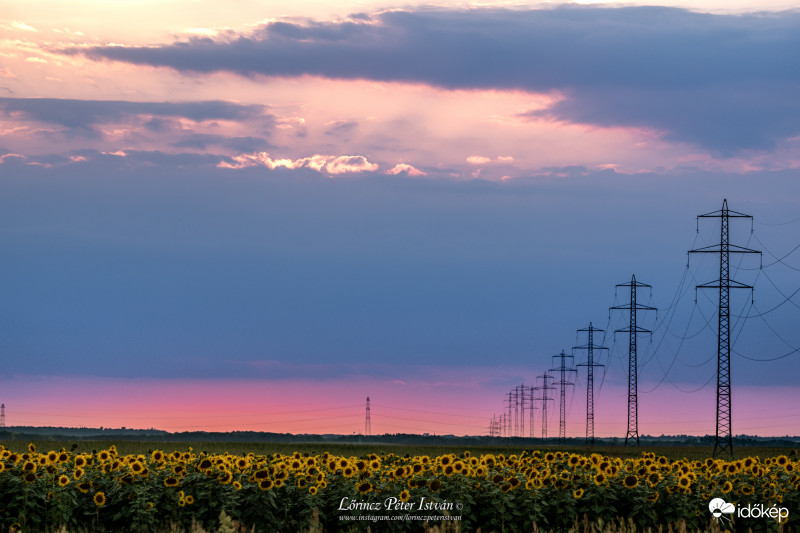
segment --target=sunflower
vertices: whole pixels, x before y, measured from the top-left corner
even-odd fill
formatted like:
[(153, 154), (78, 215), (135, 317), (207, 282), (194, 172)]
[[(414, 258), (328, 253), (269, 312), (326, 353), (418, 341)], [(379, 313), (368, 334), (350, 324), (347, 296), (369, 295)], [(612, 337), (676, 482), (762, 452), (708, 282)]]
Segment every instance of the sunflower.
[(381, 464), (377, 459), (372, 459), (369, 464), (369, 468), (374, 471), (379, 469)]
[(318, 491), (317, 487), (315, 486), (310, 486), (308, 490), (308, 493), (311, 495), (316, 495)]
[(104, 493), (102, 492), (98, 492), (94, 495), (93, 499), (97, 507), (102, 507), (106, 502), (106, 497)]
[(751, 495), (755, 492), (754, 491), (753, 487), (748, 485), (743, 485), (740, 490), (741, 494), (746, 495)]
[(434, 479), (429, 483), (429, 487), (432, 492), (438, 492), (440, 489), (442, 484), (440, 480), (436, 479)]
[(73, 471), (73, 476), (76, 480), (81, 478), (84, 474), (84, 470), (81, 468), (75, 468), (74, 473)]
[(78, 489), (83, 493), (88, 493), (88, 492), (91, 488), (93, 485), (91, 481), (83, 481), (77, 485)]
[(179, 481), (176, 477), (172, 476), (169, 476), (164, 479), (164, 486), (169, 488), (170, 487), (175, 487), (179, 485)]
[(509, 483), (504, 483), (504, 484), (500, 486), (500, 488), (501, 492), (506, 493), (507, 493), (512, 490), (513, 486)]
[(578, 489), (577, 489), (573, 492), (573, 496), (577, 499), (583, 498), (584, 490), (580, 488)]
[(454, 470), (458, 473), (462, 473), (465, 470), (466, 466), (463, 462), (459, 461), (457, 461), (452, 465)]
[(270, 479), (264, 479), (259, 482), (259, 488), (262, 490), (268, 490), (272, 489), (275, 485), (275, 483)]
[(629, 489), (632, 489), (638, 486), (639, 481), (637, 477), (633, 475), (629, 475), (624, 478), (623, 483), (624, 486)]
[(444, 467), (443, 472), (448, 477), (452, 475), (456, 470), (454, 466), (455, 465), (448, 465)]
[(187, 495), (186, 494), (185, 499), (187, 505), (192, 505), (194, 502), (194, 497), (191, 495)]
[(659, 499), (659, 495), (658, 491), (654, 491), (652, 494), (647, 497), (647, 500), (650, 502), (655, 502)]
[(229, 471), (224, 471), (226, 472), (223, 472), (218, 475), (218, 479), (221, 484), (230, 484), (233, 480), (233, 473)]
[(362, 494), (366, 494), (372, 491), (374, 489), (373, 488), (370, 482), (366, 481), (363, 482), (358, 484), (357, 487), (358, 492)]
[(104, 462), (110, 459), (111, 455), (110, 454), (107, 450), (102, 450), (98, 455), (98, 459), (102, 462)]
[(23, 474), (22, 478), (26, 483), (30, 483), (34, 482), (37, 478), (36, 474), (32, 472), (28, 472), (24, 474)]
[(448, 455), (443, 455), (445, 456), (440, 457), (440, 465), (444, 467), (448, 465), (452, 462), (452, 458)]
[(688, 488), (691, 484), (691, 479), (689, 478), (684, 476), (680, 476), (678, 480), (678, 485), (682, 488)]
[(29, 449), (30, 453), (34, 453), (36, 452), (36, 448), (35, 444), (31, 443), (28, 444), (28, 451)]
[(47, 455), (47, 461), (51, 463), (57, 462), (56, 461), (58, 457), (58, 453), (54, 451), (50, 451)]
[(404, 490), (399, 494), (399, 499), (403, 502), (407, 502), (410, 498), (410, 493), (408, 490)]
[(71, 482), (70, 481), (69, 477), (65, 475), (61, 475), (58, 479), (58, 482), (59, 486), (63, 487), (69, 484)]
[(36, 463), (32, 461), (28, 461), (23, 464), (23, 469), (22, 467), (23, 472), (27, 472), (32, 473), (36, 472), (36, 471), (38, 467), (37, 463)]
[(733, 484), (729, 481), (725, 481), (725, 482), (721, 489), (722, 492), (727, 494), (728, 493), (733, 489)]
[(342, 473), (344, 477), (350, 478), (351, 477), (356, 474), (356, 469), (351, 466), (348, 466), (344, 468)]
[(75, 458), (74, 464), (77, 469), (86, 465), (86, 458), (82, 455), (80, 455)]
[(600, 485), (604, 484), (606, 481), (606, 475), (602, 472), (598, 472), (594, 477), (594, 483), (599, 486)]
[(656, 472), (652, 472), (654, 473), (650, 473), (647, 477), (647, 481), (648, 485), (652, 488), (654, 487), (660, 482), (661, 478), (660, 474)]

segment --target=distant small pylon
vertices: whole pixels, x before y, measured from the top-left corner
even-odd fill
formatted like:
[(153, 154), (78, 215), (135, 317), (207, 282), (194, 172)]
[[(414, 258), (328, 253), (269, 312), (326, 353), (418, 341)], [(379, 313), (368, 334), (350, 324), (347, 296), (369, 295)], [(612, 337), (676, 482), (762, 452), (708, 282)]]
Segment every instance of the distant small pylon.
[(371, 426), (370, 403), (370, 399), (368, 396), (366, 399), (366, 404), (365, 427), (365, 435), (371, 435)]
[(5, 416), (5, 406), (4, 404), (0, 404), (0, 428), (4, 428), (6, 427)]

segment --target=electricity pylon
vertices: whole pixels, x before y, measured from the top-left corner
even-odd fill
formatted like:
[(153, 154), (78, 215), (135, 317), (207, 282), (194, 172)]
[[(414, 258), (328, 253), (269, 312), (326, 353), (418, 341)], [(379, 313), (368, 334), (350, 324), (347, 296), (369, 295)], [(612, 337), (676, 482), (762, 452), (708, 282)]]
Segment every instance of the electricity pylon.
[(588, 332), (588, 341), (586, 345), (577, 346), (573, 347), (573, 350), (579, 349), (583, 350), (587, 350), (587, 362), (576, 365), (579, 366), (587, 366), (587, 405), (586, 414), (587, 418), (586, 423), (586, 444), (593, 446), (595, 441), (594, 434), (594, 402), (593, 379), (593, 372), (595, 367), (605, 366), (594, 362), (594, 350), (607, 350), (608, 348), (601, 346), (594, 345), (593, 338), (594, 332), (604, 332), (601, 329), (593, 328), (591, 321), (589, 327), (577, 330), (580, 332)]
[(695, 286), (700, 289), (715, 288), (719, 290), (717, 369), (716, 434), (713, 457), (726, 452), (733, 458), (733, 452), (731, 422), (730, 341), (730, 324), (729, 293), (731, 288), (744, 288), (752, 291), (753, 287), (730, 279), (729, 266), (729, 253), (760, 253), (762, 252), (729, 243), (729, 218), (751, 218), (751, 233), (752, 231), (752, 216), (729, 210), (725, 198), (721, 210), (697, 216), (699, 233), (699, 218), (721, 218), (720, 243), (689, 251), (690, 256), (694, 253), (715, 253), (720, 255), (720, 272), (718, 280)]
[(561, 443), (564, 443), (566, 436), (566, 399), (566, 387), (574, 385), (574, 383), (567, 381), (566, 376), (567, 372), (577, 372), (577, 369), (566, 366), (566, 358), (574, 359), (572, 355), (568, 355), (562, 350), (560, 354), (551, 357), (560, 359), (560, 365), (549, 370), (553, 372), (560, 372), (560, 381), (553, 383), (560, 386), (560, 401), (559, 424), (559, 439)]
[(611, 307), (610, 310), (630, 310), (629, 328), (615, 330), (615, 333), (628, 332), (629, 336), (628, 409), (627, 430), (625, 440), (625, 446), (635, 438), (636, 446), (640, 445), (638, 431), (638, 389), (637, 378), (638, 374), (637, 355), (637, 333), (653, 333), (637, 325), (637, 310), (656, 310), (656, 308), (637, 304), (637, 289), (646, 287), (651, 289), (651, 285), (637, 282), (634, 274), (628, 284), (617, 284), (616, 287), (630, 287), (630, 300), (628, 305)]

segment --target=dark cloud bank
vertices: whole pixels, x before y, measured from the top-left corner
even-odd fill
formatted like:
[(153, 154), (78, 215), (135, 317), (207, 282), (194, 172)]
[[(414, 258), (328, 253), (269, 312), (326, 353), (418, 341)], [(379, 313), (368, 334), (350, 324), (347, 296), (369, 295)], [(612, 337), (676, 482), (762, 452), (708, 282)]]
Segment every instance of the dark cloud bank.
[(341, 22), (271, 23), (250, 34), (229, 34), (218, 40), (203, 38), (154, 47), (96, 47), (87, 52), (92, 58), (168, 67), (182, 71), (203, 72), (228, 71), (247, 76), (298, 76), (307, 74), (339, 79), (365, 79), (424, 83), (446, 88), (515, 89), (534, 91), (560, 91), (568, 97), (545, 113), (556, 119), (583, 123), (648, 127), (663, 131), (669, 140), (694, 143), (725, 157), (746, 150), (772, 149), (777, 141), (800, 133), (800, 101), (797, 97), (800, 63), (800, 12), (738, 15), (717, 15), (663, 7), (596, 8), (572, 6), (537, 10), (503, 10), (499, 9), (395, 11)]
[(148, 123), (148, 127), (155, 130), (169, 125), (162, 119), (156, 117), (184, 117), (195, 121), (216, 120), (245, 120), (266, 112), (266, 107), (257, 105), (244, 105), (221, 101), (177, 102), (144, 102), (101, 100), (88, 100), (45, 98), (0, 98), (0, 108), (8, 114), (18, 113), (32, 120), (60, 125), (68, 128), (90, 130), (99, 124), (122, 120), (133, 115), (151, 115), (155, 117)]

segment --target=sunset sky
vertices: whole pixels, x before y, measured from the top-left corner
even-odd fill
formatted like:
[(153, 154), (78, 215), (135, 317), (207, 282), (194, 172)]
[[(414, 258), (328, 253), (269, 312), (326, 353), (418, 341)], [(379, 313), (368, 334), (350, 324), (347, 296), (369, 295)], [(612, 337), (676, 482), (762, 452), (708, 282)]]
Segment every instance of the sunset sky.
[[(717, 294), (694, 287), (720, 277), (717, 256), (686, 254), (719, 241), (719, 221), (695, 217), (728, 206), (755, 218), (731, 221), (731, 242), (764, 253), (731, 258), (731, 277), (756, 289), (731, 291), (733, 433), (800, 435), (800, 161), (800, 8), (788, 1), (633, 2), (476, 2), (132, 0), (72, 1), (10, 0), (0, 14), (0, 398), (8, 425), (98, 426), (223, 431), (240, 429), (303, 433), (357, 433), (363, 430), (365, 398), (372, 398), (372, 432), (486, 434), (490, 416), (504, 412), (503, 395), (517, 384), (537, 385), (556, 354), (587, 342), (577, 330), (594, 324), (609, 351), (597, 356), (606, 367), (595, 377), (597, 436), (625, 436), (627, 359), (626, 315), (608, 308), (627, 304), (630, 276), (653, 287), (639, 292), (639, 302), (660, 309), (639, 314), (640, 325), (654, 332), (640, 338), (640, 434), (714, 434)], [(584, 435), (586, 370), (582, 368), (569, 395), (568, 435)], [(548, 405), (550, 436), (558, 430), (558, 400)]]

